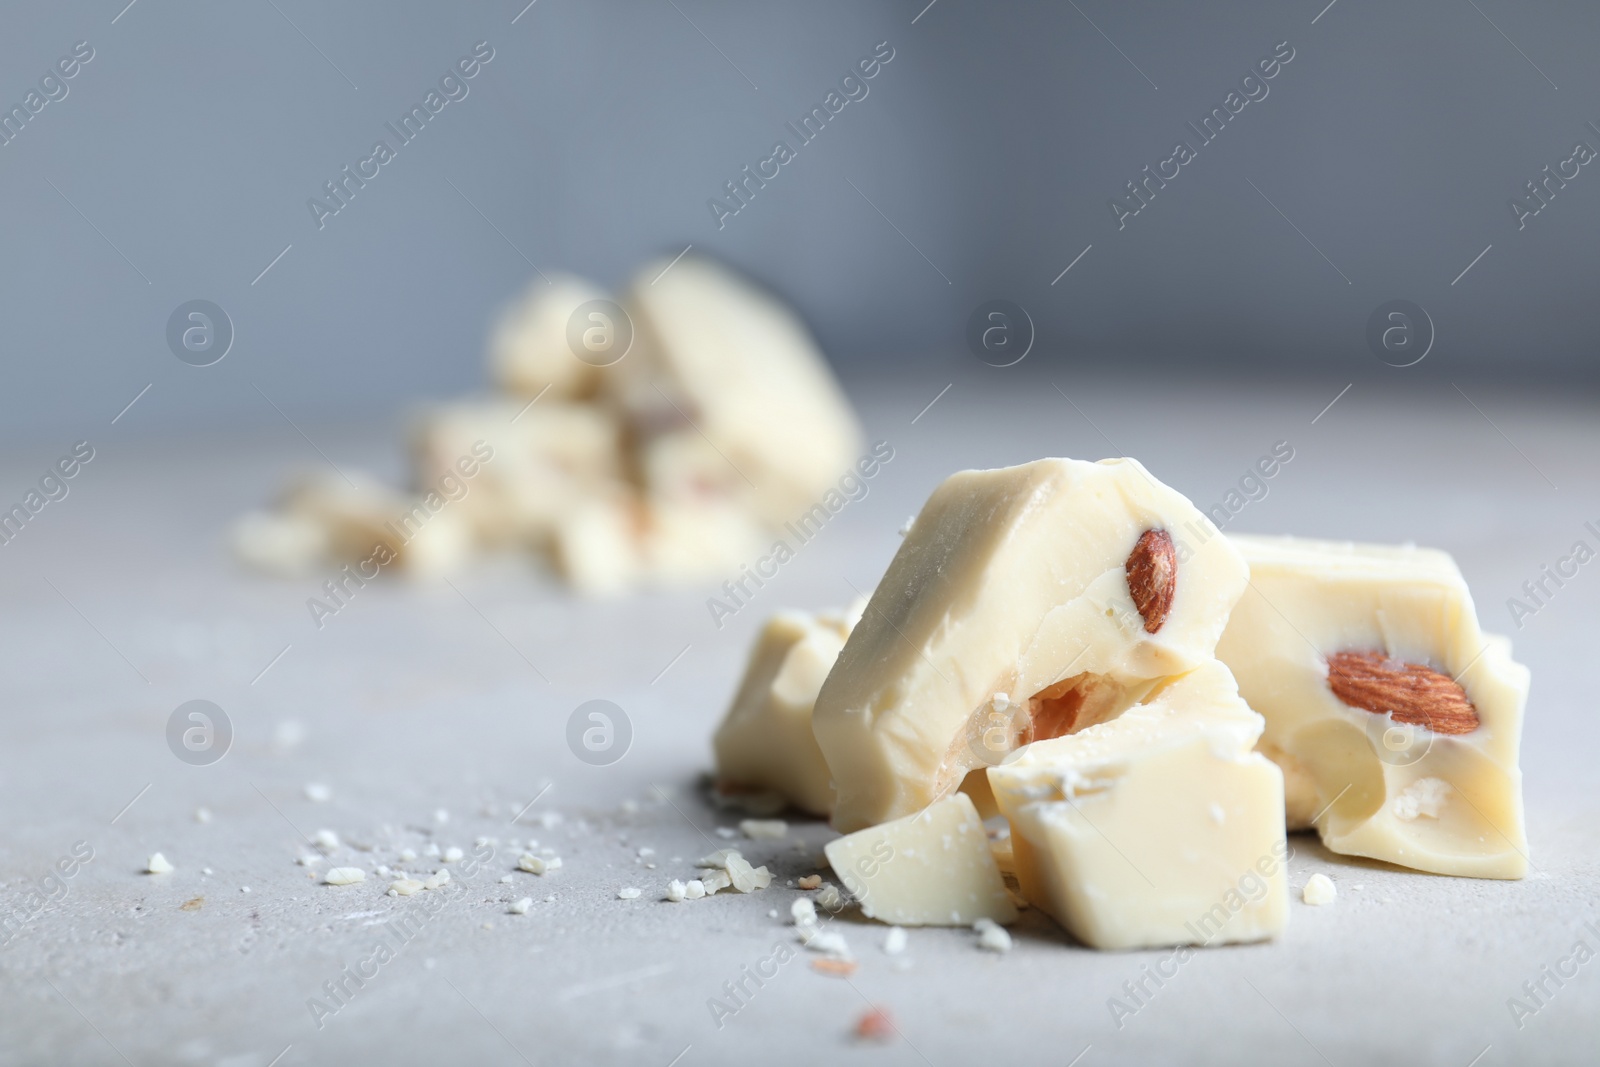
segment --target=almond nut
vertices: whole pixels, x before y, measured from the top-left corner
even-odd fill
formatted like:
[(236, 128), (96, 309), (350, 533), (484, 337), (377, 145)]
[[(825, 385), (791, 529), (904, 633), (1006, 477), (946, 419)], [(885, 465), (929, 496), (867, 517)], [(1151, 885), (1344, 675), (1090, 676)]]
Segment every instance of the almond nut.
[(1028, 719), (1018, 738), (1018, 745), (1064, 736), (1108, 720), (1121, 710), (1124, 705), (1121, 686), (1103, 676), (1080, 674), (1057, 683), (1033, 695), (1027, 702)]
[(811, 968), (820, 974), (847, 979), (855, 973), (859, 966), (854, 960), (830, 958), (815, 959), (811, 961)]
[(1170, 613), (1176, 586), (1177, 558), (1171, 537), (1165, 530), (1149, 529), (1142, 534), (1125, 564), (1129, 593), (1142, 619), (1146, 633), (1154, 634), (1159, 631)]
[(1346, 705), (1380, 715), (1387, 713), (1397, 722), (1421, 726), (1437, 734), (1456, 735), (1470, 733), (1480, 725), (1479, 716), (1463, 688), (1448, 675), (1426, 666), (1393, 659), (1381, 652), (1340, 652), (1328, 656), (1328, 685), (1333, 694)]
[(880, 1041), (890, 1041), (898, 1031), (891, 1017), (885, 1009), (873, 1006), (859, 1018), (854, 1029), (855, 1037), (861, 1040)]

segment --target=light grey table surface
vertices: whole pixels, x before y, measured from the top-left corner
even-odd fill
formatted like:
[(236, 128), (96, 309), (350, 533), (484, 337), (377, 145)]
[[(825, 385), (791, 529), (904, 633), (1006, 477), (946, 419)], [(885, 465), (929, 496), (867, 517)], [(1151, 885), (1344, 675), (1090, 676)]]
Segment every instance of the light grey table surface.
[[(1505, 600), (1600, 522), (1600, 431), (1590, 399), (1437, 387), (1401, 392), (1361, 382), (1318, 418), (1344, 382), (1274, 387), (1076, 383), (1065, 374), (960, 381), (918, 417), (945, 379), (885, 384), (856, 391), (871, 437), (891, 442), (895, 459), (745, 609), (718, 630), (698, 589), (580, 603), (525, 564), (498, 560), (447, 584), (374, 583), (318, 630), (305, 604), (319, 584), (243, 574), (224, 550), (224, 525), (269, 496), (287, 468), (321, 461), (288, 424), (227, 439), (171, 440), (129, 418), (6, 454), (0, 484), (9, 503), (79, 436), (92, 439), (97, 457), (0, 555), (0, 655), (6, 685), (0, 758), (0, 901), (15, 907), (79, 840), (95, 855), (0, 952), (0, 1064), (596, 1063), (1128, 1063), (1417, 1064), (1592, 1063), (1600, 1052), (1600, 963), (1587, 962), (1516, 1026), (1507, 1000), (1596, 934), (1600, 727), (1593, 680), (1600, 563), (1587, 566), (1513, 636), (1533, 675), (1523, 759), (1533, 873), (1520, 883), (1444, 879), (1329, 855), (1309, 836), (1295, 836), (1290, 929), (1275, 943), (1201, 951), (1118, 1028), (1107, 1002), (1163, 953), (1096, 953), (1074, 945), (1036, 912), (1026, 912), (1009, 955), (980, 952), (968, 930), (912, 930), (904, 966), (881, 953), (882, 927), (839, 919), (862, 966), (849, 982), (813, 972), (801, 953), (719, 1028), (706, 1003), (794, 934), (780, 919), (830, 831), (796, 822), (790, 841), (740, 845), (779, 875), (771, 890), (672, 905), (659, 897), (738, 817), (709, 809), (695, 787), (756, 624), (772, 609), (836, 605), (875, 582), (897, 544), (896, 529), (946, 473), (1055, 455), (1131, 454), (1203, 506), (1215, 503), (1279, 439), (1296, 455), (1228, 528), (1441, 545), (1457, 555), (1489, 629), (1512, 630)], [(346, 839), (333, 864), (395, 864), (397, 849), (499, 838), (497, 856), (319, 1029), (307, 1001), (372, 951), (388, 917), (418, 911), (420, 898), (387, 898), (383, 878), (340, 889), (317, 884), (295, 860), (322, 827)], [(230, 753), (212, 766), (186, 766), (169, 751), (163, 731), (175, 706), (199, 697), (223, 706), (237, 730)], [(635, 735), (626, 757), (606, 767), (581, 764), (564, 742), (568, 714), (595, 697), (625, 708)], [(400, 441), (387, 428), (303, 427), (336, 464), (399, 473)], [(566, 865), (544, 879), (516, 872), (509, 840), (532, 838), (559, 851)], [(903, 1036), (885, 1045), (857, 1045), (848, 1034), (869, 1003), (888, 1007)], [(1303, 906), (1297, 889), (1321, 870), (1340, 888), (1332, 907)], [(178, 868), (158, 878), (139, 871), (158, 849)], [(306, 782), (332, 786), (325, 804), (306, 799)], [(508, 902), (532, 895), (529, 914), (508, 915)]]

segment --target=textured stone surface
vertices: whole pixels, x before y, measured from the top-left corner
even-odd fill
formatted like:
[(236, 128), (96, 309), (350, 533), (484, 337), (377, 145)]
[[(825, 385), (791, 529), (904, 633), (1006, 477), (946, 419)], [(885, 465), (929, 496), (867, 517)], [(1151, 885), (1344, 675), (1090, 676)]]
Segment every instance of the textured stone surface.
[[(1093, 953), (1026, 911), (1009, 955), (982, 953), (968, 930), (913, 930), (904, 956), (883, 955), (884, 926), (835, 919), (862, 965), (847, 981), (816, 973), (802, 950), (718, 1029), (706, 1002), (793, 938), (788, 907), (830, 833), (820, 822), (792, 821), (789, 840), (728, 840), (713, 831), (740, 818), (708, 809), (694, 786), (760, 616), (782, 606), (833, 607), (870, 588), (897, 544), (896, 529), (950, 470), (1062, 454), (1094, 459), (1125, 450), (1208, 509), (1279, 439), (1296, 453), (1233, 528), (1433, 544), (1457, 554), (1489, 630), (1509, 630), (1505, 599), (1600, 520), (1599, 430), (1590, 407), (1565, 398), (1474, 396), (1515, 448), (1453, 392), (1400, 397), (1361, 383), (1312, 425), (1344, 381), (1258, 392), (1186, 387), (1166, 393), (1057, 381), (1081, 411), (1059, 396), (1040, 367), (1028, 388), (1002, 394), (965, 378), (912, 425), (947, 377), (874, 388), (861, 404), (871, 437), (892, 442), (896, 458), (735, 617), (716, 629), (699, 590), (580, 604), (521, 564), (497, 563), (444, 585), (371, 584), (318, 631), (304, 603), (318, 585), (241, 575), (224, 553), (224, 523), (268, 495), (287, 465), (321, 461), (289, 427), (250, 438), (174, 442), (138, 436), (133, 415), (106, 431), (64, 429), (61, 444), (7, 450), (0, 485), (11, 500), (76, 436), (91, 435), (97, 458), (0, 556), (0, 662), (5, 683), (0, 751), (0, 900), (13, 906), (80, 839), (96, 852), (58, 900), (0, 949), (0, 1063), (215, 1064), (418, 1062), (653, 1064), (704, 1062), (1020, 1062), (1140, 1063), (1439, 1064), (1534, 1062), (1586, 1062), (1596, 1045), (1600, 963), (1588, 963), (1517, 1030), (1506, 1000), (1567, 954), (1597, 914), (1596, 718), (1592, 682), (1600, 577), (1586, 568), (1516, 634), (1516, 655), (1534, 670), (1524, 749), (1533, 875), (1519, 883), (1430, 877), (1326, 854), (1308, 834), (1292, 836), (1290, 930), (1275, 944), (1208, 950), (1187, 961), (1118, 1029), (1106, 1002), (1168, 953)], [(409, 897), (384, 896), (398, 847), (471, 847), (480, 834), (501, 840), (484, 873)], [(306, 1001), (367, 956), (391, 915), (414, 914), (439, 891), (451, 902), (318, 1029)], [(237, 733), (226, 759), (200, 768), (174, 759), (163, 734), (171, 710), (196, 697), (224, 707)], [(667, 904), (666, 881), (694, 877), (694, 859), (727, 846), (775, 873), (772, 889)], [(613, 766), (587, 766), (567, 751), (567, 716), (590, 699), (613, 700), (632, 720), (632, 750)], [(306, 426), (336, 463), (398, 470), (394, 432)], [(871, 1003), (887, 1007), (904, 1038), (856, 1047), (849, 1033)], [(518, 872), (511, 838), (555, 849), (564, 866), (544, 877)], [(345, 844), (316, 869), (295, 864), (318, 829), (335, 829)], [(1297, 891), (1318, 870), (1339, 886), (1333, 906), (1306, 908)], [(328, 887), (311, 871), (362, 865), (365, 883)], [(178, 868), (165, 876), (138, 873), (157, 850)], [(304, 726), (298, 746), (273, 745), (287, 721)], [(325, 804), (304, 797), (308, 781), (333, 787)]]

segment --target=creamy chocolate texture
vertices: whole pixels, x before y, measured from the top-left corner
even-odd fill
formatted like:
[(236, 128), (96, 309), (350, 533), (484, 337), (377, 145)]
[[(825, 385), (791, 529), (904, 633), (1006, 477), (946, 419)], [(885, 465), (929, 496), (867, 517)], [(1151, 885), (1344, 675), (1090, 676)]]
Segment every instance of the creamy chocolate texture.
[(992, 765), (1016, 747), (1109, 720), (1134, 703), (1159, 679), (1185, 672), (1209, 660), (1228, 613), (1245, 585), (1245, 568), (1237, 552), (1181, 494), (1157, 482), (1137, 461), (1046, 459), (1014, 467), (956, 473), (938, 487), (918, 515), (818, 696), (813, 726), (838, 790), (833, 824), (846, 832), (913, 813), (955, 790), (970, 770)]
[(1520, 879), (1528, 867), (1518, 753), (1529, 675), (1526, 668), (1512, 660), (1509, 640), (1482, 632), (1464, 579), (1448, 554), (1427, 548), (1232, 536), (1251, 567), (1250, 589), (1235, 608), (1216, 653), (1236, 674), (1241, 694), (1267, 721), (1261, 749), (1283, 766), (1301, 800), (1289, 811), (1290, 829), (1314, 825), (1328, 848), (1440, 874)]
[(1283, 777), (1275, 765), (1252, 749), (1264, 723), (1239, 697), (1232, 677), (1224, 665), (1212, 661), (1167, 682), (1116, 719), (1072, 735), (1029, 745), (987, 773), (997, 801), (1012, 829), (1013, 865), (1027, 901), (1049, 913), (1079, 940), (1095, 948), (1116, 949), (1261, 940), (1281, 932), (1287, 921), (1286, 845), (1283, 818)]

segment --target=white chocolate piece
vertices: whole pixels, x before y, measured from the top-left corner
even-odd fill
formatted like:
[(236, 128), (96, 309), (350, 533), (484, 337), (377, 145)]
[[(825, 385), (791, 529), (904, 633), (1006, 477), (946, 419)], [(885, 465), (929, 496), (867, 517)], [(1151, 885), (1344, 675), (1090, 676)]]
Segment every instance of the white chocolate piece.
[[(1162, 677), (1181, 673), (1209, 660), (1230, 609), (1244, 588), (1247, 572), (1237, 552), (1184, 496), (1154, 480), (1137, 461), (1045, 459), (1016, 467), (956, 473), (938, 487), (918, 515), (818, 697), (813, 726), (839, 791), (833, 821), (844, 832), (914, 812), (956, 789), (970, 770), (995, 763), (1023, 740), (1050, 737), (1114, 717)], [(1131, 588), (1129, 566), (1162, 531), (1171, 542), (1166, 599), (1144, 597), (1152, 618), (1144, 618)]]
[(532, 279), (524, 295), (501, 312), (490, 346), (490, 371), (497, 384), (509, 393), (530, 398), (549, 387), (546, 400), (590, 396), (600, 385), (603, 369), (579, 359), (568, 344), (569, 323), (574, 312), (584, 303), (607, 297), (603, 290), (580, 278), (559, 274)]
[[(1438, 550), (1279, 538), (1232, 537), (1251, 566), (1251, 588), (1236, 607), (1216, 653), (1233, 669), (1245, 700), (1267, 720), (1262, 750), (1307, 782), (1316, 796), (1310, 812), (1290, 810), (1291, 827), (1314, 822), (1325, 846), (1337, 853), (1363, 856), (1440, 874), (1520, 879), (1528, 868), (1518, 753), (1529, 672), (1512, 659), (1508, 640), (1481, 632), (1467, 585), (1450, 556)], [(1374, 689), (1373, 668), (1411, 681), (1397, 688)], [(1378, 711), (1347, 702), (1334, 692), (1336, 687)]]
[(1177, 678), (1115, 720), (1090, 727), (1077, 734), (1031, 744), (988, 773), (996, 798), (1010, 823), (1017, 876), (1026, 900), (1049, 913), (1079, 941), (1101, 950), (1256, 941), (1276, 935), (1287, 923), (1288, 898), (1284, 864), (1289, 854), (1282, 818), (1283, 786), (1279, 769), (1252, 748), (1264, 724), (1240, 699), (1228, 669), (1213, 660)]
[(318, 470), (308, 474), (292, 484), (280, 499), (281, 508), (290, 516), (320, 524), (332, 559), (341, 561), (365, 559), (372, 555), (375, 547), (381, 545), (392, 550), (396, 538), (383, 526), (399, 516), (404, 509), (404, 496), (363, 472), (351, 471), (349, 481), (336, 472)]
[(1280, 749), (1264, 736), (1257, 744), (1257, 750), (1277, 764), (1284, 775), (1286, 828), (1290, 831), (1306, 830), (1312, 827), (1314, 817), (1323, 805), (1319, 802), (1316, 780), (1302, 762)]
[(1321, 906), (1333, 903), (1337, 896), (1336, 886), (1324, 873), (1314, 873), (1308, 880), (1302, 889), (1302, 900), (1305, 904), (1313, 906)]
[(985, 919), (1000, 923), (1014, 922), (1017, 916), (990, 850), (986, 832), (969, 797), (959, 793), (938, 802), (924, 811), (836, 839), (824, 847), (829, 863), (867, 916), (892, 924), (968, 926)]
[(849, 959), (853, 956), (844, 935), (836, 930), (823, 930), (814, 926), (806, 926), (797, 928), (797, 938), (810, 951), (841, 959)]
[(768, 619), (758, 637), (729, 710), (713, 738), (719, 786), (727, 791), (773, 789), (797, 808), (824, 818), (832, 808), (832, 786), (828, 768), (812, 730), (812, 711), (816, 696), (843, 646), (853, 620), (849, 612), (816, 615), (787, 610)]
[(558, 571), (582, 594), (610, 597), (640, 586), (676, 587), (727, 576), (758, 555), (762, 545), (760, 526), (730, 501), (707, 498), (673, 501), (641, 500), (625, 489), (582, 498), (555, 522), (551, 554)]
[(327, 533), (322, 524), (306, 516), (274, 512), (251, 512), (236, 520), (231, 532), (232, 548), (240, 561), (258, 570), (281, 577), (296, 577), (309, 574), (329, 557)]
[(730, 475), (737, 479), (737, 473), (730, 468), (728, 459), (705, 438), (692, 430), (680, 426), (643, 437), (639, 444), (637, 462), (642, 479), (652, 496), (670, 500), (692, 500), (705, 495), (726, 496), (729, 491), (738, 492), (738, 488), (729, 484)]
[(766, 888), (771, 884), (772, 876), (766, 866), (754, 867), (737, 852), (733, 852), (727, 859), (726, 869), (732, 888), (741, 893), (747, 893)]
[(552, 563), (577, 592), (589, 596), (604, 597), (622, 594), (639, 583), (644, 567), (639, 541), (640, 516), (637, 502), (624, 497), (608, 496), (580, 502), (555, 525), (552, 549)]
[(860, 452), (861, 433), (850, 407), (814, 341), (792, 309), (725, 268), (693, 255), (668, 266), (667, 259), (645, 266), (625, 300), (635, 329), (634, 351), (613, 368), (621, 373), (623, 397), (646, 444), (644, 465), (651, 491), (674, 496), (687, 481), (719, 487), (728, 495), (748, 499), (757, 515), (774, 526), (803, 512), (836, 483)]
[(703, 496), (695, 498), (676, 499), (655, 497), (645, 502), (640, 551), (650, 583), (665, 587), (690, 585), (737, 574), (739, 568), (757, 557), (766, 546), (761, 525), (731, 499)]
[(989, 919), (979, 919), (974, 925), (974, 931), (978, 936), (978, 947), (984, 950), (1003, 954), (1013, 947), (1012, 937), (1005, 929)]
[(565, 402), (547, 395), (532, 405), (516, 398), (464, 401), (436, 407), (420, 418), (413, 433), (413, 455), (416, 484), (453, 497), (448, 509), (468, 519), (482, 545), (543, 549), (556, 526), (585, 500), (626, 493), (620, 422), (608, 407)]
[(282, 496), (282, 512), (291, 519), (316, 524), (322, 529), (328, 564), (349, 564), (352, 571), (367, 581), (395, 567), (414, 577), (428, 577), (459, 572), (473, 553), (473, 537), (464, 517), (443, 494), (433, 493), (411, 497), (395, 491), (362, 472), (350, 472), (348, 481), (339, 473), (318, 471), (298, 481)]
[(560, 275), (538, 280), (500, 316), (489, 348), (498, 396), (443, 405), (424, 414), (413, 437), (414, 492), (403, 495), (362, 477), (354, 486), (320, 475), (290, 491), (278, 513), (246, 516), (232, 533), (234, 551), (248, 565), (280, 575), (305, 575), (327, 565), (350, 565), (365, 579), (390, 566), (413, 575), (450, 574), (483, 548), (537, 552), (582, 593), (610, 595), (645, 586), (677, 587), (728, 578), (739, 583), (772, 542), (767, 533), (820, 508), (825, 518), (866, 486), (855, 474), (868, 478), (882, 457), (858, 460), (860, 429), (828, 366), (796, 315), (781, 302), (726, 269), (692, 257), (650, 265), (637, 277), (627, 313), (616, 304), (598, 311), (634, 321), (613, 323), (633, 339), (603, 367), (588, 360), (581, 340), (595, 327), (586, 304), (604, 300), (604, 292), (582, 279)]
[(561, 859), (553, 857), (540, 857), (526, 852), (519, 858), (518, 868), (523, 871), (542, 876), (562, 866)]
[(472, 527), (460, 512), (450, 510), (448, 506), (430, 515), (408, 539), (400, 541), (399, 561), (407, 576), (422, 578), (456, 574), (464, 570), (476, 553), (476, 540)]

